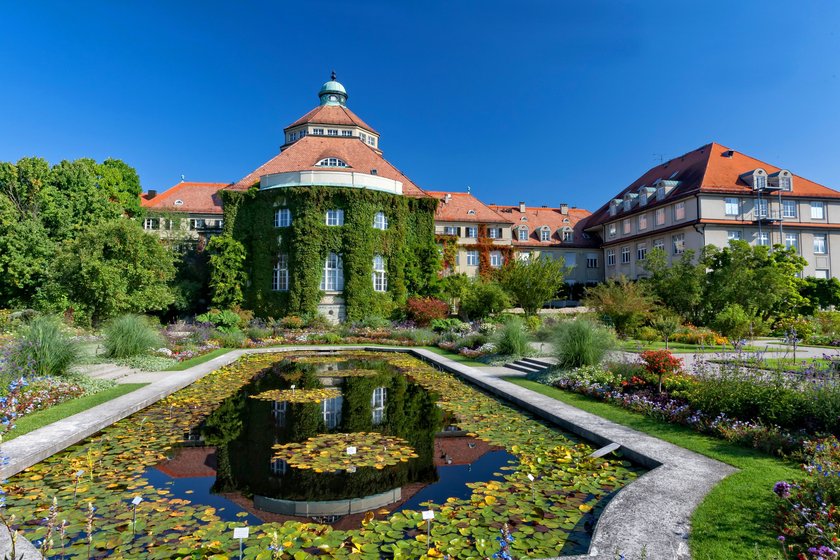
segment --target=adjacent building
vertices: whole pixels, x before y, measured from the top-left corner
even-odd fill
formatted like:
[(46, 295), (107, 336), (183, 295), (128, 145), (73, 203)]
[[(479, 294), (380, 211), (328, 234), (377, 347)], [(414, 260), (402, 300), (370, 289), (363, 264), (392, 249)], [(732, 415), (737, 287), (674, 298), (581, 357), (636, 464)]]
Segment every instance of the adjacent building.
[(834, 190), (719, 144), (712, 143), (652, 168), (596, 211), (586, 224), (585, 231), (602, 239), (606, 278), (622, 275), (638, 279), (646, 274), (644, 263), (650, 249), (662, 248), (672, 263), (688, 250), (698, 253), (705, 245), (726, 246), (730, 240), (743, 240), (753, 245), (772, 246), (778, 244), (793, 248), (808, 261), (803, 275), (824, 278), (840, 275), (840, 192)]
[(179, 243), (196, 244), (203, 242), (210, 236), (221, 232), (223, 225), (223, 209), (219, 191), (226, 187), (228, 183), (189, 182), (182, 181), (162, 193), (152, 190), (141, 195), (141, 206), (147, 211), (143, 223), (144, 229), (156, 233), (162, 237)]

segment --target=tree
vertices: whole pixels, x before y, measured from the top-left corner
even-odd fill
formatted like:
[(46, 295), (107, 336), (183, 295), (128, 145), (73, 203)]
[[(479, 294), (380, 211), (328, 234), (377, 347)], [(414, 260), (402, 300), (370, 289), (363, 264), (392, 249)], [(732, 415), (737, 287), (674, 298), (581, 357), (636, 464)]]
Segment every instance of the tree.
[(562, 258), (555, 260), (545, 257), (536, 259), (526, 260), (515, 259), (508, 263), (501, 273), (501, 283), (504, 288), (523, 309), (527, 315), (535, 315), (544, 304), (555, 296), (564, 284), (564, 277), (569, 273)]
[(493, 314), (498, 313), (510, 306), (510, 298), (504, 290), (498, 283), (491, 281), (485, 281), (480, 279), (470, 283), (464, 293), (461, 302), (459, 311), (463, 318), (468, 319), (481, 319)]
[(241, 304), (244, 300), (242, 287), (248, 278), (245, 269), (246, 251), (244, 245), (229, 235), (214, 236), (207, 245), (207, 251), (209, 255), (210, 277), (210, 287), (212, 291), (212, 305), (222, 308), (230, 308)]
[(69, 307), (85, 322), (97, 323), (120, 314), (163, 310), (174, 300), (168, 284), (175, 274), (172, 254), (156, 237), (149, 235), (133, 220), (121, 218), (89, 227), (72, 240), (68, 240), (61, 246), (51, 267), (49, 280), (40, 294), (44, 306), (60, 310)]
[(649, 316), (655, 305), (654, 297), (650, 294), (645, 284), (638, 282), (633, 282), (623, 275), (617, 278), (611, 278), (604, 283), (588, 289), (584, 301), (585, 305), (594, 309), (611, 322), (619, 335), (625, 336), (644, 319)]
[(663, 313), (652, 321), (651, 325), (663, 338), (666, 350), (669, 349), (669, 340), (676, 332), (680, 326), (679, 318), (669, 313)]
[(705, 267), (694, 263), (695, 252), (689, 250), (685, 251), (681, 257), (669, 266), (665, 251), (660, 248), (655, 248), (648, 253), (643, 265), (646, 271), (650, 272), (650, 277), (646, 280), (651, 286), (653, 293), (659, 301), (679, 315), (685, 320), (693, 322), (699, 321), (703, 307), (706, 272)]
[(840, 307), (840, 280), (834, 277), (826, 279), (820, 278), (809, 277), (804, 279), (800, 285), (800, 293), (807, 301), (802, 303), (801, 312), (806, 315), (812, 315), (821, 309), (827, 309)]

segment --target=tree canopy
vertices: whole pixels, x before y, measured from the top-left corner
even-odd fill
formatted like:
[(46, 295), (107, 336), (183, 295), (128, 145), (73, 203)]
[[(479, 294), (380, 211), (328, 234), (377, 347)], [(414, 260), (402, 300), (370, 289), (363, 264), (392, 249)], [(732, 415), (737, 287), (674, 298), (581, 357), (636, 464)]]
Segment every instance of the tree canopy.
[(523, 309), (527, 315), (533, 315), (548, 301), (555, 297), (564, 284), (564, 279), (568, 272), (563, 259), (542, 258), (524, 260), (518, 259), (510, 261), (501, 272), (501, 283), (504, 288)]

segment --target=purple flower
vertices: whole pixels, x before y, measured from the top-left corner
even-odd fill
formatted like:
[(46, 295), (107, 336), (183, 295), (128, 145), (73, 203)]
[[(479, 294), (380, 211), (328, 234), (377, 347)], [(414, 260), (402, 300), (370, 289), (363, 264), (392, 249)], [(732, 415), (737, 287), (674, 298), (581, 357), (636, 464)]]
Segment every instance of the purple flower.
[(791, 488), (790, 484), (785, 481), (780, 481), (775, 484), (773, 488), (773, 492), (781, 498), (788, 498), (790, 495), (790, 488)]

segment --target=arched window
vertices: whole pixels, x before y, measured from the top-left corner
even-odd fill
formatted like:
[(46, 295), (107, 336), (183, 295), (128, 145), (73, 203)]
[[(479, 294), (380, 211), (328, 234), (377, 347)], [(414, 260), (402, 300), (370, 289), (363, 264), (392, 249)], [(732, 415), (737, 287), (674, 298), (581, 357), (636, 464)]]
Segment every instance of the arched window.
[(379, 211), (375, 214), (373, 226), (376, 229), (383, 230), (387, 230), (388, 226), (388, 222), (387, 217), (384, 212)]
[(563, 229), (562, 234), (562, 238), (563, 242), (572, 242), (574, 239), (574, 233), (572, 229), (572, 228), (567, 227)]
[(289, 227), (291, 224), (291, 211), (287, 208), (281, 208), (276, 210), (274, 223), (275, 227)]
[(380, 255), (375, 255), (373, 259), (373, 268), (372, 279), (374, 291), (379, 292), (387, 292), (387, 276), (384, 258)]
[(347, 163), (339, 158), (333, 157), (329, 157), (321, 160), (317, 162), (316, 166), (329, 167), (340, 167), (342, 168), (349, 167)]
[(274, 268), (272, 289), (275, 291), (289, 291), (289, 277), (288, 254), (280, 254)]
[(343, 266), (343, 262), (340, 255), (330, 252), (326, 259), (321, 280), (320, 289), (324, 291), (342, 291), (344, 287)]

